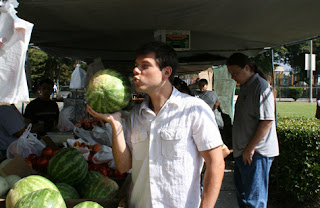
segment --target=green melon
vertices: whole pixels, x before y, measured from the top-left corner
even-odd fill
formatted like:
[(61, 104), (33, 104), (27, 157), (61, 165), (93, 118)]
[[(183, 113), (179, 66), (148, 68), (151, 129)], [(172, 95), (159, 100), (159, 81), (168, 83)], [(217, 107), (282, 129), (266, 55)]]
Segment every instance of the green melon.
[(59, 192), (59, 191), (55, 185), (51, 181), (44, 177), (37, 175), (33, 175), (23, 178), (14, 184), (14, 186), (12, 187), (7, 195), (6, 200), (6, 208), (14, 208), (18, 200), (24, 196), (35, 191), (48, 188), (53, 190)]
[(89, 201), (84, 201), (86, 202), (82, 202), (73, 207), (74, 208), (103, 208), (101, 205), (95, 202)]
[(87, 91), (86, 96), (87, 102), (96, 112), (103, 113), (113, 113), (121, 110), (125, 108), (129, 103), (131, 99), (131, 85), (128, 78), (124, 77), (120, 72), (110, 69), (106, 69), (96, 72), (91, 78), (87, 87)]
[(77, 189), (79, 192), (81, 196), (83, 196), (85, 192), (89, 187), (91, 183), (95, 183), (93, 182), (100, 179), (100, 178), (104, 178), (104, 177), (100, 172), (94, 171), (88, 171), (88, 172), (85, 178), (82, 182), (83, 183), (78, 184)]
[(93, 181), (84, 192), (83, 198), (94, 199), (106, 199), (113, 195), (119, 188), (118, 184), (116, 182), (109, 178), (100, 178), (100, 179)]
[(28, 194), (24, 196), (16, 203), (15, 208), (66, 208), (66, 205), (60, 193), (51, 189), (41, 189)]
[(48, 165), (48, 169), (47, 173), (49, 178), (56, 183), (60, 183), (60, 182), (69, 184), (70, 185), (74, 185), (81, 182), (86, 176), (88, 171), (88, 164), (87, 162), (81, 153), (75, 148), (65, 148), (61, 150), (51, 158)]
[(80, 198), (78, 191), (72, 186), (68, 184), (64, 183), (57, 183), (56, 185), (60, 192), (64, 200), (65, 199), (76, 199)]

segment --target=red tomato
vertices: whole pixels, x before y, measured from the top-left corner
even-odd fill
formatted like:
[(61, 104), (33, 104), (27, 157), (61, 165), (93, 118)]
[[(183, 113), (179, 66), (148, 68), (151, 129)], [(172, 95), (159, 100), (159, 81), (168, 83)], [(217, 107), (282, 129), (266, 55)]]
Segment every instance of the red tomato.
[(42, 151), (42, 153), (40, 153), (44, 156), (52, 156), (53, 151), (52, 148), (48, 147), (45, 147)]
[(27, 157), (25, 160), (28, 165), (32, 168), (32, 163)]
[(55, 149), (55, 151), (54, 149), (51, 156), (55, 156), (54, 155), (59, 152), (59, 149)]
[(35, 154), (30, 154), (27, 158), (31, 161), (35, 159), (37, 159), (37, 155)]
[(48, 162), (49, 162), (48, 158), (43, 157), (39, 157), (41, 158), (38, 158), (37, 162), (37, 166), (39, 167), (46, 168), (48, 167)]
[(93, 144), (93, 148), (92, 151), (94, 152), (98, 152), (100, 149), (100, 145), (99, 144), (95, 144), (94, 146)]
[(100, 166), (98, 169), (98, 171), (104, 175), (105, 176), (109, 175), (108, 174), (107, 168), (103, 166)]

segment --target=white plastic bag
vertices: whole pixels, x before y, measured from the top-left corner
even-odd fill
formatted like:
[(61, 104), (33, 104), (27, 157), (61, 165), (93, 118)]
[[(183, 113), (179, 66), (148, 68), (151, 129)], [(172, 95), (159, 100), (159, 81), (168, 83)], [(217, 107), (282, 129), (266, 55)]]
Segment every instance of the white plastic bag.
[(93, 163), (97, 164), (101, 164), (113, 160), (112, 148), (109, 147), (105, 145), (101, 145), (100, 150), (96, 153), (93, 155), (92, 159)]
[(57, 127), (59, 130), (60, 131), (72, 131), (74, 129), (75, 125), (70, 121), (71, 115), (74, 110), (74, 107), (72, 106), (68, 106), (70, 107), (64, 108), (62, 109), (59, 114), (59, 119)]
[(35, 154), (40, 157), (41, 152), (45, 146), (44, 144), (37, 139), (37, 135), (33, 133), (30, 132), (32, 125), (33, 124), (29, 124), (29, 125), (22, 135), (19, 138), (19, 139), (11, 143), (7, 149), (7, 158), (12, 158), (16, 155), (19, 155), (24, 158), (27, 158), (29, 154)]
[(96, 141), (100, 144), (110, 146), (108, 147), (112, 147), (112, 128), (110, 124), (106, 123), (105, 127), (100, 127), (95, 125), (92, 130), (93, 136), (95, 140)]
[(80, 69), (80, 64), (77, 64), (76, 67), (71, 76), (70, 87), (72, 89), (81, 89), (85, 87), (86, 76), (86, 72), (81, 67)]
[(9, 1), (5, 3), (5, 5), (0, 7), (1, 8), (0, 23), (0, 102), (5, 103), (12, 103), (16, 104), (20, 101), (25, 102), (25, 101), (29, 102), (29, 94), (25, 71), (25, 60), (33, 26), (33, 24), (21, 19), (16, 16), (16, 12), (14, 8), (18, 2), (14, 1)]
[(75, 135), (90, 143), (92, 145), (97, 144), (97, 142), (93, 140), (90, 134), (90, 132), (85, 130), (86, 129), (80, 128), (75, 126), (73, 130)]

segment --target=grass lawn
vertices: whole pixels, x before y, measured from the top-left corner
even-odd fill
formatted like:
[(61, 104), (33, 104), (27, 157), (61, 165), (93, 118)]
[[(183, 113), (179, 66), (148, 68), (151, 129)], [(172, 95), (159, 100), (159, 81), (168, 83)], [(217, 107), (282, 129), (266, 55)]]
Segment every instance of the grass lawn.
[(311, 118), (315, 118), (316, 106), (316, 102), (311, 103), (305, 102), (277, 102), (276, 107), (278, 117), (279, 116), (301, 117)]

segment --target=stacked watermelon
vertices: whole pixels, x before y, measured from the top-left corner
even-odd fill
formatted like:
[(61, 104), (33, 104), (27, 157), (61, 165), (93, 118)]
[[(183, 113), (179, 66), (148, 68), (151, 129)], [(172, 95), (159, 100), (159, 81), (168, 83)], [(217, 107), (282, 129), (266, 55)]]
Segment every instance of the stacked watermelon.
[(76, 199), (80, 198), (78, 191), (72, 186), (68, 184), (64, 183), (57, 183), (56, 186), (59, 190), (64, 200), (65, 199)]
[(121, 110), (126, 107), (129, 103), (131, 99), (131, 85), (128, 78), (124, 77), (120, 72), (110, 69), (105, 69), (99, 71), (92, 76), (87, 87), (87, 92), (86, 94), (87, 102), (96, 112), (103, 113), (113, 113)]
[(103, 208), (101, 205), (95, 202), (89, 201), (84, 201), (86, 202), (82, 202), (73, 207), (74, 208)]
[(48, 176), (53, 182), (58, 183), (66, 183), (70, 185), (74, 185), (80, 183), (86, 177), (88, 170), (88, 164), (87, 162), (83, 156), (80, 151), (74, 148), (65, 148), (61, 150), (50, 159), (48, 167)]
[[(12, 187), (7, 195), (6, 200), (6, 208), (10, 208), (35, 207), (40, 207), (44, 208), (47, 206), (53, 208), (65, 208), (66, 206), (64, 201), (59, 191), (55, 185), (49, 180), (44, 177), (37, 175), (32, 175), (22, 179), (15, 183), (13, 187)], [(31, 201), (28, 199), (32, 199)], [(31, 205), (32, 202), (32, 207)]]

